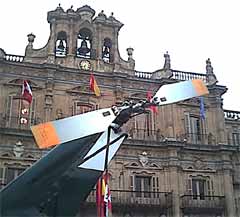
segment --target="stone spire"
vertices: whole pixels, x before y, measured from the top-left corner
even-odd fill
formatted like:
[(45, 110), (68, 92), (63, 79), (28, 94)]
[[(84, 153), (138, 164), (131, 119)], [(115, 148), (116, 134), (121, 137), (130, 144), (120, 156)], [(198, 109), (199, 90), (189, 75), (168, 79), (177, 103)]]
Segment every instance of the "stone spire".
[(212, 67), (210, 58), (209, 57), (206, 61), (206, 71), (207, 81), (208, 85), (213, 85), (217, 83), (218, 82), (216, 77), (213, 71), (213, 67)]

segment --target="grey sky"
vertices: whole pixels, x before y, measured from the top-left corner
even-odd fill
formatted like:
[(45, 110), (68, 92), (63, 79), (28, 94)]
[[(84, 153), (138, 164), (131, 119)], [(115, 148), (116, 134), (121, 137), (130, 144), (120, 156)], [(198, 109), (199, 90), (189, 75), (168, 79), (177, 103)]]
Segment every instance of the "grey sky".
[(127, 60), (126, 48), (130, 46), (134, 48), (134, 58), (136, 62), (136, 69), (140, 71), (147, 71), (152, 72), (162, 67), (164, 62), (163, 54), (168, 51), (171, 57), (172, 68), (180, 70), (201, 73), (205, 73), (205, 62), (207, 58), (211, 59), (214, 70), (220, 85), (226, 85), (229, 89), (224, 98), (224, 108), (234, 110), (240, 111), (239, 95), (240, 91), (240, 61), (239, 57), (240, 47), (240, 30), (239, 25), (240, 21), (239, 4), (238, 0), (150, 0), (146, 1), (142, 0), (123, 0), (119, 1), (115, 0), (45, 0), (38, 1), (30, 0), (10, 0), (4, 1), (2, 0), (0, 4), (1, 9), (0, 18), (1, 29), (0, 40), (0, 47), (4, 49), (6, 53), (23, 55), (27, 42), (27, 34), (33, 32), (36, 36), (34, 44), (34, 48), (39, 48), (44, 46), (47, 42), (49, 35), (49, 25), (46, 20), (48, 11), (54, 10), (60, 2), (64, 10), (68, 9), (72, 5), (75, 10), (79, 7), (87, 4), (93, 8), (97, 15), (102, 9), (108, 17), (113, 11), (115, 18), (124, 23), (119, 35), (119, 43), (120, 53), (123, 58)]

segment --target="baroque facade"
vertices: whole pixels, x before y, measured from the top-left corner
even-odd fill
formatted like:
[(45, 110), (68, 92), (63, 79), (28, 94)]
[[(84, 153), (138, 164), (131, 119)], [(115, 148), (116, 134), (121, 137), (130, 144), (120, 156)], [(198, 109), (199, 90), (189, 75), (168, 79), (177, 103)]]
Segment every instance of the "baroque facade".
[[(154, 92), (162, 85), (190, 79), (203, 79), (209, 90), (209, 95), (204, 96), (205, 119), (201, 118), (199, 112), (200, 100), (196, 98), (169, 105), (159, 107), (157, 113), (151, 111), (130, 121), (124, 128), (129, 132), (129, 137), (123, 144), (110, 164), (109, 171), (111, 178), (110, 183), (112, 194), (113, 217), (229, 217), (240, 216), (240, 156), (239, 152), (240, 138), (240, 112), (236, 111), (224, 110), (222, 96), (227, 90), (226, 86), (219, 85), (210, 60), (206, 61), (206, 74), (187, 72), (171, 69), (170, 54), (165, 53), (163, 68), (152, 72), (143, 72), (135, 70), (135, 64), (132, 48), (127, 48), (128, 60), (123, 60), (119, 54), (118, 45), (118, 35), (123, 24), (116, 19), (113, 14), (106, 16), (103, 11), (96, 15), (94, 10), (86, 5), (75, 10), (71, 7), (66, 11), (59, 5), (55, 10), (48, 12), (47, 20), (50, 25), (50, 35), (46, 46), (40, 49), (33, 49), (35, 34), (29, 34), (24, 56), (8, 54), (0, 48), (0, 181), (1, 187), (7, 184), (44, 155), (48, 150), (41, 151), (37, 148), (29, 126), (119, 104), (127, 100), (136, 100), (145, 99), (148, 91)], [(27, 123), (19, 124), (21, 105), (21, 90), (23, 80), (27, 80), (32, 87), (33, 99)], [(78, 206), (86, 216), (96, 216), (94, 189), (85, 203)], [(101, 96), (97, 98), (89, 88), (90, 73), (94, 74), (101, 91)]]

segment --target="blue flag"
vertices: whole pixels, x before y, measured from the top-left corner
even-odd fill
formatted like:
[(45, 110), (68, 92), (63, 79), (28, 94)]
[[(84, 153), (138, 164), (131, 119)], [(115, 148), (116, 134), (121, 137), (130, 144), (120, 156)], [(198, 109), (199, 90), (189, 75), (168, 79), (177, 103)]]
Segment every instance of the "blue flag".
[(205, 113), (204, 102), (203, 97), (200, 97), (200, 117), (201, 119), (205, 119)]

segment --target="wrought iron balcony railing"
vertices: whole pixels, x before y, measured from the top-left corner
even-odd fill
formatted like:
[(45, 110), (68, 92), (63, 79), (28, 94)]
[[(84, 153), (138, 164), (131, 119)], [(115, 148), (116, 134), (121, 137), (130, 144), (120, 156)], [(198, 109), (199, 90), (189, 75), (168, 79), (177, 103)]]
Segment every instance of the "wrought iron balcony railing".
[(211, 134), (203, 134), (187, 133), (189, 134), (184, 134), (183, 138), (184, 137), (185, 137), (186, 143), (193, 144), (216, 144), (216, 140), (214, 136)]
[(26, 130), (30, 129), (30, 126), (38, 124), (41, 122), (39, 118), (28, 119), (27, 122), (28, 123), (20, 123), (20, 117), (12, 116), (5, 116), (2, 114), (0, 114), (0, 127), (5, 128), (21, 129), (25, 129)]
[(221, 213), (225, 208), (225, 197), (223, 196), (219, 196), (199, 195), (184, 195), (182, 196), (181, 197), (181, 207), (184, 211), (184, 213), (191, 212), (199, 213), (199, 212), (203, 213), (204, 212), (210, 213), (211, 212), (215, 212), (213, 213), (219, 212)]
[[(111, 196), (112, 204), (115, 204), (115, 206), (119, 205), (120, 206), (124, 205), (125, 206), (157, 206), (160, 208), (165, 208), (163, 209), (170, 208), (172, 205), (172, 193), (170, 192), (162, 192), (142, 191), (138, 191), (118, 190), (111, 190)], [(96, 203), (96, 190), (93, 190), (88, 197), (86, 201), (86, 203)]]
[[(156, 141), (160, 142), (169, 141), (169, 138), (166, 137), (156, 130), (140, 129), (136, 129), (132, 128), (129, 132), (129, 139), (139, 140)], [(189, 133), (187, 134), (177, 135), (174, 139), (176, 140), (174, 141), (182, 142), (190, 144), (216, 144), (216, 138), (211, 134), (199, 134)]]
[(140, 140), (157, 141), (163, 139), (163, 137), (160, 138), (161, 135), (160, 134), (158, 139), (158, 132), (156, 130), (140, 129), (136, 129), (132, 128), (131, 130), (130, 128), (129, 134), (129, 138), (132, 139)]

